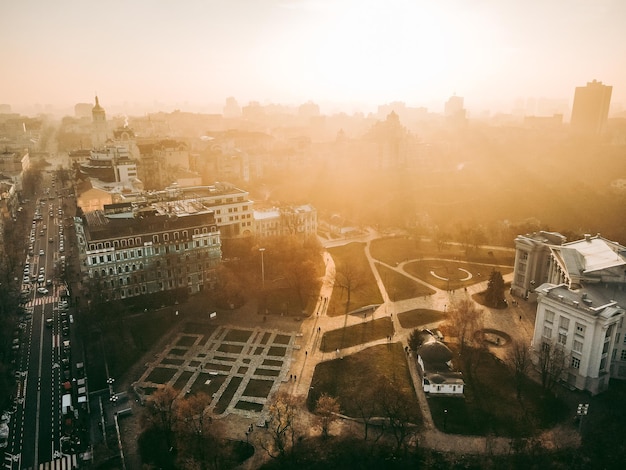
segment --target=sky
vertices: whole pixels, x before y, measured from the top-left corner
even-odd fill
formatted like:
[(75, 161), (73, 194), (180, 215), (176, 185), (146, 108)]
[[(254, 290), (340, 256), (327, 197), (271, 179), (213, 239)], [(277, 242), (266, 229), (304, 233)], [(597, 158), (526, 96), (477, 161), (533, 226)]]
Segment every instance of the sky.
[(571, 104), (575, 88), (595, 79), (613, 86), (613, 104), (626, 101), (626, 0), (134, 0), (8, 0), (0, 4), (0, 36), (2, 68), (0, 75), (0, 103), (10, 104), (14, 110), (35, 104), (70, 107), (79, 102), (93, 102), (96, 92), (105, 108), (112, 105), (172, 107), (182, 109), (224, 104), (226, 97), (234, 96), (242, 106), (251, 101), (297, 105), (311, 100), (321, 105), (323, 111), (375, 110), (377, 105), (401, 100), (409, 106), (441, 106), (453, 94), (464, 97), (467, 108), (505, 111), (516, 100), (532, 97), (567, 100)]

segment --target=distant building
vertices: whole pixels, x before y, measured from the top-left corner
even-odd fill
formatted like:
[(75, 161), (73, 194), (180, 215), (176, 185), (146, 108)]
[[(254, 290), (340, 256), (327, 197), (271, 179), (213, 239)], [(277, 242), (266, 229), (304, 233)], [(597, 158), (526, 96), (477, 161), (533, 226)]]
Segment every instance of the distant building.
[(449, 98), (444, 107), (444, 115), (447, 123), (452, 126), (459, 127), (466, 125), (466, 111), (464, 107), (464, 98), (454, 95)]
[(264, 238), (287, 235), (316, 236), (317, 232), (317, 211), (312, 205), (303, 205), (301, 206), (291, 206), (254, 211), (255, 232), (256, 238)]
[(74, 107), (74, 114), (76, 118), (87, 118), (91, 116), (92, 116), (92, 112), (93, 106), (89, 103), (77, 103)]
[(598, 135), (602, 133), (607, 122), (611, 98), (612, 90), (612, 86), (603, 85), (602, 83), (595, 80), (589, 83), (584, 87), (576, 87), (570, 125), (575, 132), (588, 135)]
[(105, 110), (100, 106), (98, 97), (96, 95), (95, 100), (95, 105), (92, 109), (92, 148), (100, 148), (104, 146), (109, 138), (108, 131), (108, 127)]
[(233, 119), (240, 118), (242, 114), (242, 110), (237, 101), (234, 97), (229, 97), (226, 99), (226, 103), (223, 109), (223, 117), (227, 119)]
[[(537, 363), (542, 350), (546, 348), (560, 348), (566, 361), (560, 379), (569, 386), (596, 394), (608, 389), (610, 378), (626, 379), (626, 326), (624, 322), (626, 299), (626, 247), (598, 236), (586, 235), (584, 239), (563, 244), (564, 238), (558, 234), (542, 232), (531, 236), (516, 238), (516, 256), (513, 288), (518, 289), (514, 293), (527, 294), (531, 292), (537, 299), (537, 309), (532, 343), (533, 359)], [(527, 282), (529, 276), (536, 280), (536, 288)]]

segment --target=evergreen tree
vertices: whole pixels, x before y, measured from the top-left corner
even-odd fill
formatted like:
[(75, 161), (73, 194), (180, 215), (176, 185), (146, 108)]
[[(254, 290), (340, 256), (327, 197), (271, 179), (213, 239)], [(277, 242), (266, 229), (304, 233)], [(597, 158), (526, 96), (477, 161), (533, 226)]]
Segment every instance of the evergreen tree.
[(499, 307), (503, 305), (505, 301), (504, 292), (505, 287), (503, 278), (501, 272), (493, 270), (491, 273), (487, 288), (485, 292), (485, 302), (487, 306), (494, 307)]

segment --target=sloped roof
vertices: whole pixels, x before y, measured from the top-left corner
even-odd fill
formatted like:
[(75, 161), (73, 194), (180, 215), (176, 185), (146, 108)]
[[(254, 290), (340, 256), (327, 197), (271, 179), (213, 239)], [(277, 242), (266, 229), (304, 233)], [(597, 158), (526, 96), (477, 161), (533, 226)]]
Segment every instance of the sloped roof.
[(590, 273), (607, 269), (619, 266), (626, 266), (626, 259), (619, 253), (623, 247), (616, 243), (607, 240), (601, 237), (598, 236), (594, 237), (588, 237), (582, 240), (568, 243), (560, 247), (553, 247), (553, 252), (560, 257), (567, 271), (571, 273)]

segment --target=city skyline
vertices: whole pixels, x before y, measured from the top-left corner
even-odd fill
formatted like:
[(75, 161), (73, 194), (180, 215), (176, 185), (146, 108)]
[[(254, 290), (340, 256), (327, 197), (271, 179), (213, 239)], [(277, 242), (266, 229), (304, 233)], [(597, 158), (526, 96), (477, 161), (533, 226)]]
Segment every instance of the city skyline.
[(179, 6), (165, 2), (119, 1), (96, 4), (67, 0), (62, 7), (42, 1), (21, 2), (3, 6), (1, 36), (6, 51), (0, 103), (10, 104), (15, 112), (36, 105), (69, 108), (79, 102), (92, 102), (95, 94), (105, 97), (107, 107), (152, 108), (219, 111), (228, 96), (234, 96), (242, 106), (251, 101), (297, 105), (312, 100), (320, 105), (323, 113), (342, 111), (374, 111), (378, 105), (398, 101), (442, 113), (445, 101), (454, 94), (465, 97), (465, 106), (475, 114), (485, 110), (509, 112), (517, 101), (535, 97), (564, 101), (571, 107), (575, 88), (596, 79), (614, 87), (612, 102), (618, 110), (626, 101), (626, 57), (615, 52), (626, 36), (621, 26), (626, 18), (626, 4), (617, 0), (528, 2), (480, 0), (471, 4), (458, 0), (433, 3), (419, 1), (369, 2), (314, 0), (289, 0), (210, 2), (190, 0)]

